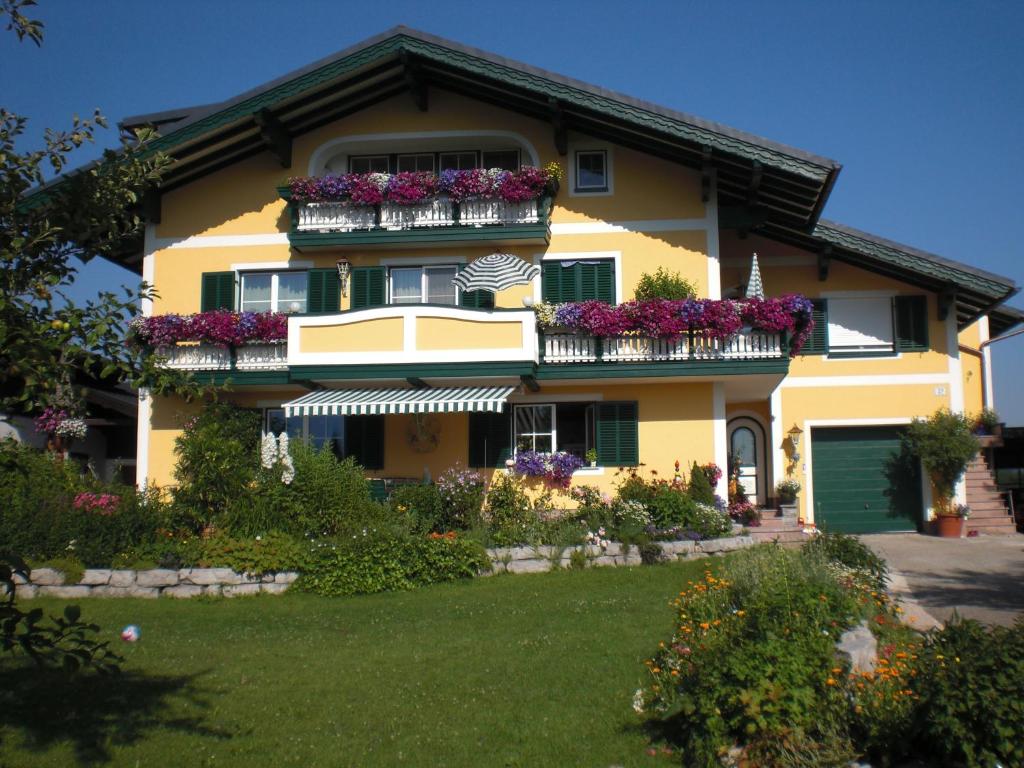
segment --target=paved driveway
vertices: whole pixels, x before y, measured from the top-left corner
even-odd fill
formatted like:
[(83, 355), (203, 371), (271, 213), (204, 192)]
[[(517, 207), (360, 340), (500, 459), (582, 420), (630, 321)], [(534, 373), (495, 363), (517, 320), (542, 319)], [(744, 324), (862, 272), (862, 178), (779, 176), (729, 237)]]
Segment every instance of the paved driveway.
[[(984, 536), (962, 539), (944, 539), (916, 534), (876, 534), (860, 536), (861, 540), (888, 561), (890, 567), (897, 575), (893, 582), (894, 591), (909, 590), (910, 598), (941, 622), (948, 620), (954, 609), (962, 616), (988, 623), (1011, 625), (1017, 617), (1024, 616), (1024, 535), (1002, 536)], [(913, 606), (908, 606), (908, 613), (913, 613)]]

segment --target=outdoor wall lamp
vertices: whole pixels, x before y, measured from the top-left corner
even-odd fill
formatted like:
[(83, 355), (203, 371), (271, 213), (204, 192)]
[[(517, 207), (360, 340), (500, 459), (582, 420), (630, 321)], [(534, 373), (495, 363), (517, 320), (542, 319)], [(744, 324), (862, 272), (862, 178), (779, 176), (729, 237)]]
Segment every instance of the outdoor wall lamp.
[(338, 261), (337, 262), (337, 268), (341, 289), (341, 294), (343, 297), (347, 297), (347, 286), (351, 268), (350, 264), (347, 260), (343, 259)]
[(800, 461), (799, 446), (803, 431), (794, 423), (793, 427), (787, 433), (790, 441), (792, 450), (791, 453), (792, 460), (794, 464)]

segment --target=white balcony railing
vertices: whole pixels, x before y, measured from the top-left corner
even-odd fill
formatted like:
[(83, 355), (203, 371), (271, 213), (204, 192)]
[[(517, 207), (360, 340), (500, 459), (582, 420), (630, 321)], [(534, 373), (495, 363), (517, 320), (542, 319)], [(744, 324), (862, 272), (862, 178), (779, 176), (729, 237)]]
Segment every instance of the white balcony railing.
[[(334, 202), (314, 202), (297, 204), (297, 231), (325, 231), (344, 232), (375, 229), (398, 230), (421, 227), (473, 226), (539, 223), (542, 219), (537, 200), (518, 203), (509, 203), (502, 200), (467, 200), (455, 205), (447, 197), (440, 197), (425, 203), (416, 205), (400, 205), (388, 202), (381, 204), (379, 222), (375, 208)], [(456, 223), (456, 210), (460, 217)]]
[(511, 203), (498, 199), (488, 200), (477, 199), (460, 202), (460, 221), (461, 225), (478, 226), (497, 224), (515, 224), (538, 223), (540, 218), (536, 199), (519, 203)]
[(283, 370), (287, 368), (287, 343), (277, 343), (275, 344), (253, 344), (241, 346), (235, 349), (235, 362), (237, 370)]
[[(232, 351), (228, 348), (207, 344), (182, 344), (158, 348), (158, 354), (167, 358), (167, 367), (184, 370), (232, 370)], [(275, 344), (255, 344), (236, 347), (234, 357), (234, 368), (241, 371), (264, 370), (287, 370), (287, 345), (283, 343)]]
[(783, 358), (785, 353), (781, 334), (761, 331), (747, 331), (724, 340), (698, 334), (681, 336), (675, 339), (659, 339), (634, 335), (626, 335), (602, 339), (574, 334), (544, 334), (544, 362), (549, 363), (636, 362), (678, 361), (685, 360), (734, 360)]

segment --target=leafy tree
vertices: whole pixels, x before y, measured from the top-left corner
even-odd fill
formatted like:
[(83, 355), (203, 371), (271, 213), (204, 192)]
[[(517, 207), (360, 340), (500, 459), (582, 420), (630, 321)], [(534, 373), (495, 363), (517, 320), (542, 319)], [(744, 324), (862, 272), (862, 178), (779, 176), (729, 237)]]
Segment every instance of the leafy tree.
[[(34, 411), (50, 405), (80, 415), (82, 394), (74, 379), (78, 370), (113, 378), (160, 393), (174, 391), (189, 395), (199, 390), (185, 374), (161, 367), (151, 351), (124, 343), (130, 321), (137, 312), (139, 299), (153, 296), (152, 288), (143, 283), (139, 290), (105, 291), (79, 306), (65, 294), (77, 274), (72, 257), (85, 261), (95, 257), (114, 257), (132, 244), (144, 225), (138, 212), (144, 190), (156, 184), (169, 159), (145, 148), (153, 132), (141, 131), (133, 139), (124, 138), (118, 151), (106, 150), (100, 160), (76, 171), (65, 171), (72, 151), (94, 140), (95, 132), (107, 124), (98, 111), (89, 119), (74, 118), (69, 130), (46, 130), (42, 149), (19, 152), (17, 142), (25, 133), (28, 119), (0, 107), (0, 409)], [(41, 45), (43, 23), (27, 18), (22, 11), (35, 4), (33, 0), (0, 0), (0, 24), (6, 16), (8, 30)]]
[(973, 433), (971, 421), (963, 414), (940, 408), (927, 419), (914, 419), (904, 436), (904, 443), (912, 453), (920, 459), (930, 477), (935, 488), (938, 505), (947, 505), (952, 497), (957, 483), (970, 462), (979, 450), (978, 440)]
[(653, 274), (643, 273), (638, 281), (635, 291), (635, 300), (640, 301), (648, 301), (657, 299), (680, 300), (693, 298), (697, 295), (693, 283), (685, 278), (678, 272), (669, 272), (660, 266)]

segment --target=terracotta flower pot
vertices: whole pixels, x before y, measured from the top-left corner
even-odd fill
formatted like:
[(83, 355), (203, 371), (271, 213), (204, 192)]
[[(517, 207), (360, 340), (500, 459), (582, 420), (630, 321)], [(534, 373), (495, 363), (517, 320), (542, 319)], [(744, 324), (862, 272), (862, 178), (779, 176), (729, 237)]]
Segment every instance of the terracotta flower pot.
[(937, 536), (945, 538), (961, 538), (963, 534), (963, 519), (958, 516), (936, 516), (935, 523), (935, 529)]

